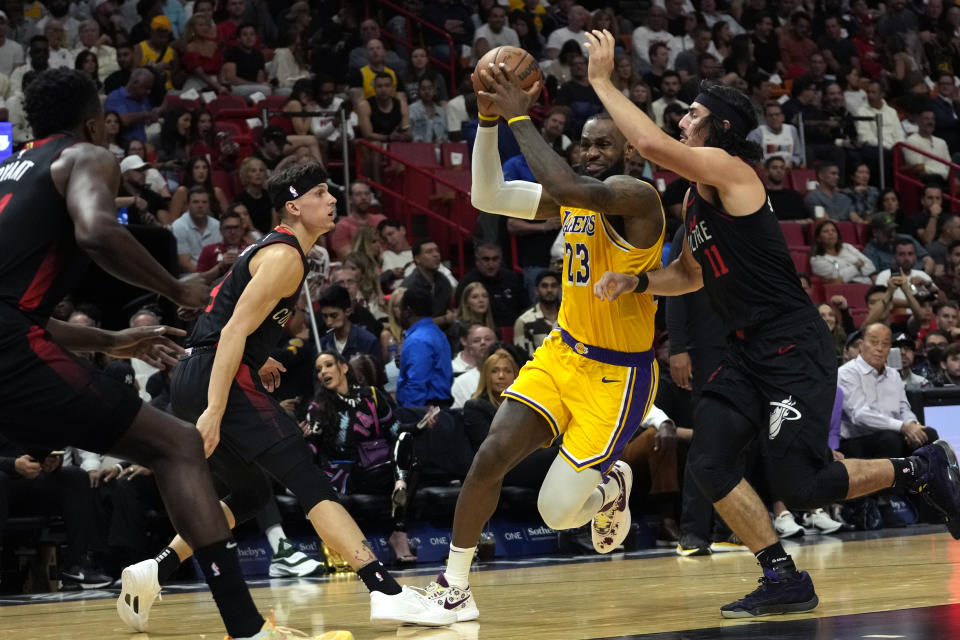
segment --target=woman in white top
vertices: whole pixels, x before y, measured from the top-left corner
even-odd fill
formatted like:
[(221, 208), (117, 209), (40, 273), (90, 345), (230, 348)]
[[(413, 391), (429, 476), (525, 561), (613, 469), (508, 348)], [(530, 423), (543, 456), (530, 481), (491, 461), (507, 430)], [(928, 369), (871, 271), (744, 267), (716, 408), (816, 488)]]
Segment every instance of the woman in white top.
[(274, 58), (270, 66), (269, 75), (271, 81), (276, 81), (276, 86), (283, 91), (279, 91), (280, 94), (288, 93), (298, 79), (311, 77), (310, 65), (307, 44), (302, 38), (300, 32), (296, 29), (290, 29), (288, 32), (287, 47), (275, 49)]
[(867, 97), (865, 90), (861, 86), (861, 77), (858, 69), (849, 66), (841, 71), (842, 84), (844, 91), (844, 97), (847, 110), (854, 115), (862, 105), (866, 103)]
[(853, 245), (843, 242), (838, 228), (834, 221), (828, 219), (820, 221), (815, 230), (814, 244), (810, 259), (812, 274), (832, 281), (839, 281), (843, 283), (855, 283), (872, 284), (874, 278), (870, 277), (876, 272), (875, 265)]

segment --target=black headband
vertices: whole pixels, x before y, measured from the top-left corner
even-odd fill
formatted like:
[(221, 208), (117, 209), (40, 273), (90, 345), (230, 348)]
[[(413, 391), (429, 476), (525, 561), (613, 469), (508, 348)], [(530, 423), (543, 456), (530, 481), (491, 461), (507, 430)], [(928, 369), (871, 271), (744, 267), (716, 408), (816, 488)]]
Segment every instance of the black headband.
[(322, 171), (312, 171), (299, 175), (295, 181), (284, 184), (277, 189), (273, 191), (273, 205), (278, 210), (282, 209), (288, 201), (297, 199), (312, 189), (326, 181), (326, 177)]
[(731, 132), (740, 136), (745, 137), (749, 132), (749, 125), (744, 119), (735, 109), (718, 97), (708, 92), (702, 92), (696, 97), (695, 101), (709, 109), (712, 114), (723, 120), (729, 121)]

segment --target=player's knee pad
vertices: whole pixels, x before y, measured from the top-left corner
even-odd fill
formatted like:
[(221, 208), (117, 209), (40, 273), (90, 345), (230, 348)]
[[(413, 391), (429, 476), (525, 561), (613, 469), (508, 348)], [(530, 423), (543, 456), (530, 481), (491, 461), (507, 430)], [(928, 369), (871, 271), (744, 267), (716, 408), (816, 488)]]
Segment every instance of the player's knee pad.
[[(769, 472), (771, 486), (774, 492), (789, 508), (801, 510), (812, 510), (845, 499), (849, 488), (849, 476), (845, 466), (839, 462), (831, 462), (815, 473), (807, 475), (788, 469), (783, 469), (782, 473)], [(775, 462), (771, 468), (777, 468)]]
[(706, 498), (713, 502), (717, 502), (730, 493), (743, 477), (742, 452), (756, 434), (752, 424), (726, 401), (709, 395), (704, 395), (698, 403), (695, 412), (695, 437), (688, 455), (687, 464), (696, 483)]
[(591, 519), (595, 512), (584, 513), (584, 507), (594, 490), (603, 479), (601, 473), (595, 469), (589, 468), (578, 471), (571, 466), (562, 458), (558, 456), (553, 462), (541, 487), (538, 497), (538, 511), (548, 527), (557, 530), (569, 529), (581, 526)]

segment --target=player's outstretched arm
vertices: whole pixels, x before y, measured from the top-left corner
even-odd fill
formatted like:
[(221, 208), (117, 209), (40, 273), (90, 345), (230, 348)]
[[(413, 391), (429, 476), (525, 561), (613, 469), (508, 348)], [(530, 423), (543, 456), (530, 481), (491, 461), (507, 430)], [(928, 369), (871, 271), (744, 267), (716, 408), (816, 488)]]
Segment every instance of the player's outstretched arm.
[(722, 195), (741, 184), (753, 184), (757, 176), (747, 164), (719, 148), (707, 147), (689, 147), (667, 135), (642, 111), (637, 107), (612, 84), (611, 77), (614, 61), (614, 38), (607, 30), (587, 32), (589, 52), (588, 79), (617, 126), (643, 157), (694, 182), (715, 186)]
[(56, 185), (64, 195), (69, 213), (73, 221), (77, 244), (105, 271), (118, 278), (133, 285), (156, 292), (187, 308), (202, 308), (207, 302), (209, 287), (198, 279), (177, 280), (158, 263), (116, 219), (115, 197), (120, 183), (119, 167), (113, 154), (106, 149), (89, 144), (80, 144), (69, 148), (51, 165), (51, 173)]
[(203, 438), (205, 454), (209, 457), (219, 440), (219, 424), (225, 411), (230, 388), (240, 366), (247, 338), (261, 325), (280, 300), (296, 292), (303, 275), (302, 260), (294, 248), (283, 244), (274, 244), (261, 249), (250, 261), (250, 269), (253, 276), (244, 289), (229, 320), (221, 331), (208, 387), (208, 406), (196, 424)]
[[(475, 206), (483, 210), (492, 211), (477, 204), (477, 200), (502, 207), (514, 201), (523, 204), (523, 210), (504, 214), (531, 220), (535, 210), (537, 219), (559, 215), (559, 203), (569, 206), (603, 211), (612, 215), (641, 215), (649, 212), (649, 208), (637, 204), (647, 204), (649, 195), (635, 179), (627, 178), (618, 182), (612, 178), (604, 181), (576, 174), (564, 158), (548, 145), (527, 115), (540, 90), (539, 84), (525, 91), (515, 85), (512, 72), (505, 68), (492, 66), (482, 71), (485, 85), (491, 88), (479, 94), (492, 102), (498, 115), (507, 120), (524, 156), (538, 183), (515, 181), (504, 183), (497, 150), (496, 121), (481, 121), (474, 149), (472, 192)], [(538, 209), (532, 207), (535, 196), (538, 200)]]
[[(614, 301), (623, 294), (632, 293), (647, 293), (655, 295), (677, 296), (700, 289), (703, 285), (701, 268), (693, 256), (685, 237), (681, 256), (665, 268), (640, 274), (628, 274), (606, 271), (594, 286), (594, 293), (597, 298), (608, 301)], [(640, 286), (641, 280), (645, 280), (645, 286)]]

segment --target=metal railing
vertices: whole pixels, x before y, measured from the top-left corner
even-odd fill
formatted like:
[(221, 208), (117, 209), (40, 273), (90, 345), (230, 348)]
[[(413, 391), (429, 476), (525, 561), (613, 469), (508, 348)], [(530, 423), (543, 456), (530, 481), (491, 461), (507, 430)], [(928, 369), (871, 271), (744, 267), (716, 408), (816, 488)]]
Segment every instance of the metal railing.
[[(372, 0), (387, 7), (407, 19), (406, 31), (407, 39), (402, 39), (385, 29), (381, 29), (381, 37), (400, 44), (410, 50), (417, 47), (413, 37), (412, 22), (441, 35), (447, 42), (450, 54), (448, 60), (444, 61), (431, 55), (430, 48), (425, 47), (430, 61), (445, 70), (449, 74), (450, 84), (448, 91), (449, 97), (453, 97), (457, 92), (456, 75), (458, 53), (451, 35), (446, 31), (438, 27), (389, 0)], [(366, 17), (371, 18), (371, 2), (366, 2)]]
[(902, 156), (902, 151), (907, 150), (931, 159), (948, 167), (947, 183), (948, 192), (943, 195), (944, 199), (952, 204), (951, 210), (956, 211), (960, 202), (960, 197), (958, 197), (956, 181), (950, 178), (960, 174), (960, 165), (919, 148), (901, 141), (893, 146), (893, 159), (894, 181), (895, 186), (899, 191), (902, 182), (922, 189), (926, 184), (918, 176), (904, 172), (902, 166), (905, 162)]
[[(450, 228), (454, 235), (457, 248), (458, 264), (461, 271), (465, 269), (465, 245), (472, 231), (467, 220), (463, 220), (461, 213), (466, 207), (451, 206), (453, 220), (431, 209), (407, 194), (392, 188), (382, 180), (378, 180), (371, 176), (363, 174), (363, 163), (360, 156), (363, 149), (382, 158), (401, 164), (405, 170), (427, 178), (432, 182), (453, 191), (455, 199), (464, 198), (470, 204), (470, 192), (457, 185), (422, 168), (378, 145), (359, 138), (355, 142), (357, 156), (356, 163), (358, 180), (362, 179), (375, 188), (403, 202), (402, 213), (403, 221), (407, 229), (413, 229), (410, 208), (432, 220)], [(468, 208), (472, 211), (472, 205)]]
[[(883, 120), (881, 112), (873, 116), (860, 116), (850, 115), (849, 117), (853, 122), (862, 121), (874, 121), (877, 133), (877, 146), (878, 180), (881, 192), (885, 187), (885, 166), (883, 154), (883, 136), (882, 132)], [(805, 155), (807, 149), (805, 132), (806, 126), (812, 126), (824, 124), (830, 124), (830, 120), (813, 119), (805, 121), (801, 111), (796, 117), (796, 121), (801, 144)]]
[(271, 118), (277, 117), (296, 118), (306, 118), (332, 116), (340, 116), (340, 137), (343, 162), (343, 185), (345, 193), (349, 193), (350, 181), (349, 127), (348, 120), (350, 112), (342, 105), (339, 109), (322, 109), (314, 111), (305, 111), (293, 112), (268, 110), (265, 106), (261, 111), (261, 118), (264, 128), (268, 126)]

